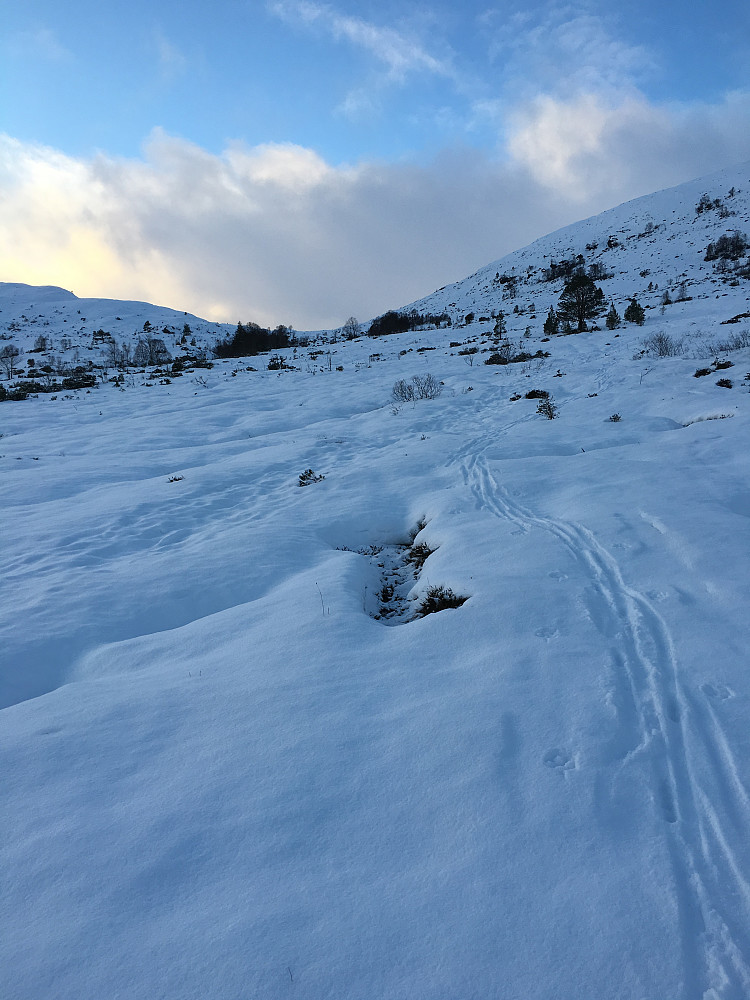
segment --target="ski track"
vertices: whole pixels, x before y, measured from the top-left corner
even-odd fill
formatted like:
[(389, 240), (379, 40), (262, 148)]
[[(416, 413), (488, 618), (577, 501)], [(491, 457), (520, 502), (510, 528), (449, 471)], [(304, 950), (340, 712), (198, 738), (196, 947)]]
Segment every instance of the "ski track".
[[(589, 609), (603, 635), (617, 637), (612, 657), (623, 708), (617, 708), (621, 727), (630, 728), (618, 753), (620, 769), (644, 760), (650, 773), (652, 799), (663, 819), (668, 852), (672, 861), (683, 959), (683, 978), (680, 994), (685, 1000), (746, 1000), (750, 993), (750, 883), (743, 871), (742, 853), (750, 823), (750, 797), (743, 784), (728, 741), (714, 708), (682, 689), (670, 629), (646, 598), (624, 582), (618, 562), (584, 526), (535, 514), (511, 498), (495, 480), (483, 452), (492, 441), (478, 436), (454, 459), (459, 460), (465, 482), (481, 507), (525, 530), (544, 530), (560, 540), (584, 569), (597, 594), (596, 608)], [(708, 759), (711, 775), (699, 780), (692, 761)], [(691, 742), (701, 744), (699, 752), (691, 753)]]

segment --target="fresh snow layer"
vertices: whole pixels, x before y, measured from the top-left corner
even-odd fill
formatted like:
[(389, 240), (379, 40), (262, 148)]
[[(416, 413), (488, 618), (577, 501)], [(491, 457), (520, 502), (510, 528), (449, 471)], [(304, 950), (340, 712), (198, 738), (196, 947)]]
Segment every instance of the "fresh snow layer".
[[(714, 356), (701, 356), (690, 325), (746, 310), (747, 282), (634, 326), (552, 339), (550, 359), (499, 367), (457, 353), (448, 342), (478, 337), (487, 324), (329, 345), (331, 357), (284, 351), (294, 371), (266, 372), (264, 359), (226, 363), (158, 385), (130, 373), (123, 385), (0, 404), (0, 491), (3, 513), (0, 704), (2, 911), (0, 996), (15, 1000), (365, 998), (369, 1000), (745, 1000), (750, 994), (750, 648), (748, 552), (750, 548), (750, 348), (730, 353), (732, 390), (692, 374)], [(392, 555), (416, 540), (434, 551), (405, 589), (406, 609), (396, 620), (372, 617)], [(429, 371), (445, 383), (441, 398), (398, 407), (389, 402), (393, 382)], [(666, 324), (692, 346), (681, 358), (642, 357), (641, 340)], [(432, 584), (470, 598), (463, 606), (418, 619), (413, 612)], [(547, 421), (524, 395), (532, 387), (552, 392), (560, 416)], [(300, 489), (297, 479), (307, 468), (326, 478)]]

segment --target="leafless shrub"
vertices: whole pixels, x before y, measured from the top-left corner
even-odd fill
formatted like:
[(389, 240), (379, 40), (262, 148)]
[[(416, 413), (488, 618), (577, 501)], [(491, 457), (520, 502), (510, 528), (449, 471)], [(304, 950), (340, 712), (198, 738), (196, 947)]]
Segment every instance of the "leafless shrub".
[(435, 399), (441, 395), (443, 389), (442, 385), (432, 374), (428, 373), (422, 376), (414, 375), (409, 382), (401, 378), (393, 385), (392, 396), (397, 403), (413, 402), (420, 399)]
[(664, 332), (657, 332), (644, 339), (642, 342), (645, 354), (653, 357), (671, 357), (678, 356), (682, 348), (682, 340), (676, 340), (670, 335)]
[(739, 350), (750, 346), (750, 330), (745, 329), (730, 335), (727, 339), (717, 342), (713, 345), (714, 351), (724, 353)]

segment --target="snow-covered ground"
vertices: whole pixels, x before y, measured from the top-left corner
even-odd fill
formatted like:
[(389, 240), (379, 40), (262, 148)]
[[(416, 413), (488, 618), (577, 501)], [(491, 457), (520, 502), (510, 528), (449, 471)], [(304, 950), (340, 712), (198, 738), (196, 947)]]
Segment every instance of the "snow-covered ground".
[[(506, 309), (514, 337), (532, 324), (528, 350), (549, 349), (550, 358), (502, 367), (448, 345), (461, 341), (489, 350), (488, 323), (332, 344), (317, 358), (307, 349), (283, 352), (295, 370), (266, 371), (264, 358), (227, 362), (160, 383), (130, 372), (123, 385), (0, 403), (0, 500), (3, 510), (0, 704), (1, 815), (0, 996), (14, 1000), (132, 998), (366, 1000), (745, 1000), (750, 994), (750, 572), (750, 348), (718, 353), (705, 346), (744, 328), (720, 322), (749, 309), (750, 280), (727, 286), (702, 261), (707, 229), (692, 273), (685, 234), (697, 195), (688, 187), (653, 197), (656, 290), (633, 286), (649, 236), (623, 243), (617, 277), (601, 282), (609, 299), (636, 294), (648, 306), (646, 323), (541, 341), (541, 324), (562, 283), (528, 281), (511, 301), (484, 295), (477, 277), (432, 296), (421, 308)], [(606, 238), (613, 219), (602, 216), (522, 253), (540, 270), (557, 251)], [(390, 400), (394, 381), (429, 372), (444, 383), (441, 397), (398, 406)], [(677, 245), (693, 300), (657, 308), (668, 254)], [(436, 585), (469, 599), (460, 607), (417, 618), (419, 601)], [(661, 330), (685, 341), (679, 357), (643, 355), (643, 339)], [(530, 389), (549, 391), (560, 410), (554, 421), (539, 415)], [(662, 214), (682, 197), (686, 219), (670, 230)], [(421, 567), (406, 558), (420, 544), (433, 551)], [(716, 357), (734, 365), (695, 379)], [(380, 607), (391, 585), (405, 600)], [(739, 214), (717, 232), (747, 227)], [(325, 478), (299, 487), (305, 469)], [(747, 189), (734, 202), (746, 212)]]

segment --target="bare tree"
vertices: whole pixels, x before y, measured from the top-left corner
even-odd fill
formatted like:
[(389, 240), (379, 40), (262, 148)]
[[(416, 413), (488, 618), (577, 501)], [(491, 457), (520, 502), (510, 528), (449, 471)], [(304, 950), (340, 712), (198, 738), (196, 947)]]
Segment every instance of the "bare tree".
[(0, 351), (0, 364), (5, 372), (6, 376), (10, 379), (14, 377), (15, 360), (20, 354), (19, 349), (13, 344), (6, 344)]
[(356, 317), (350, 316), (341, 328), (341, 332), (343, 337), (348, 340), (354, 339), (361, 335), (361, 326)]
[(130, 344), (126, 343), (119, 344), (113, 338), (105, 344), (105, 360), (108, 365), (119, 368), (126, 367), (130, 364), (130, 359), (131, 349)]
[(162, 339), (150, 337), (146, 338), (140, 338), (136, 346), (133, 361), (134, 364), (139, 367), (144, 367), (148, 365), (157, 365), (169, 363), (172, 359), (171, 355), (167, 349)]

